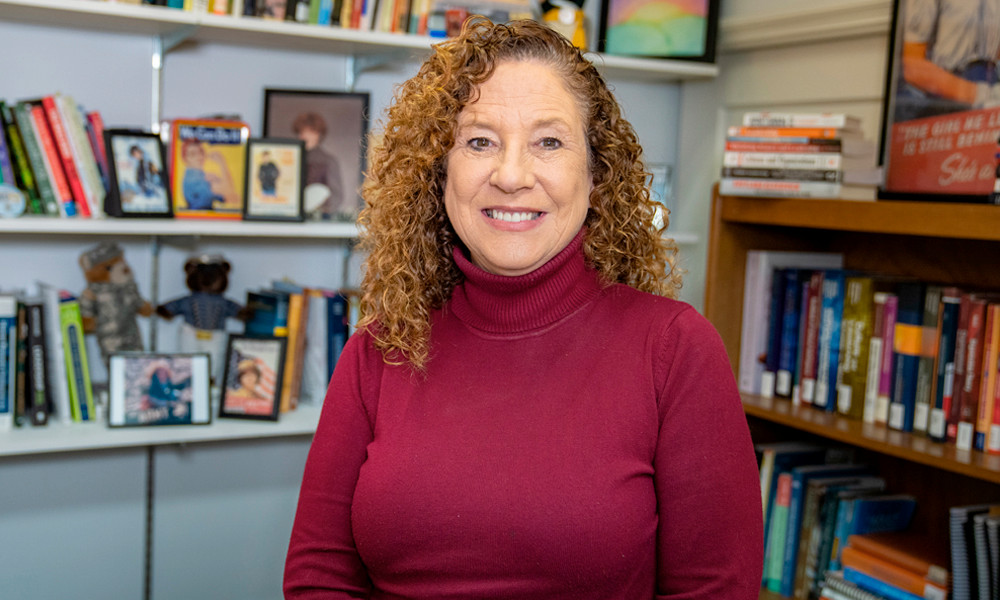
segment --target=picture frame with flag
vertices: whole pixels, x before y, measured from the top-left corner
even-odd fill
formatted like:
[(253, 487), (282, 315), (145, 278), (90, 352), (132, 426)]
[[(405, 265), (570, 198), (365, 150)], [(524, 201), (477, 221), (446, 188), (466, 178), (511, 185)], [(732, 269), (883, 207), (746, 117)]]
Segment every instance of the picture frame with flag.
[(222, 418), (235, 418), (278, 421), (287, 339), (283, 337), (253, 337), (240, 334), (230, 334), (227, 345), (223, 386), (218, 416)]

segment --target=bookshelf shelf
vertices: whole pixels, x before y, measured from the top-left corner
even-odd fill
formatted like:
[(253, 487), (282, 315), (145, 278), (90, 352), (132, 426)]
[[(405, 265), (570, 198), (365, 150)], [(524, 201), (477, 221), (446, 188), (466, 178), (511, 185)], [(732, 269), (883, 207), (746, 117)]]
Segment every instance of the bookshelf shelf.
[(161, 219), (89, 219), (38, 217), (27, 216), (14, 219), (0, 219), (0, 234), (15, 234), (36, 235), (41, 234), (64, 235), (123, 236), (196, 236), (215, 237), (329, 239), (349, 240), (358, 237), (358, 228), (352, 223), (336, 223), (316, 222), (294, 223), (245, 221)]
[(17, 429), (0, 434), (0, 457), (156, 446), (192, 444), (233, 440), (299, 436), (311, 436), (315, 430), (320, 414), (320, 407), (304, 405), (291, 412), (282, 414), (278, 422), (214, 418), (210, 425), (109, 428), (104, 422), (74, 423), (70, 424), (55, 422), (43, 427)]
[[(0, 20), (30, 24), (39, 24), (120, 34), (166, 36), (187, 30), (196, 41), (251, 44), (258, 47), (271, 47), (302, 51), (321, 51), (360, 56), (402, 51), (415, 57), (425, 54), (436, 40), (432, 37), (356, 30), (337, 27), (324, 27), (299, 23), (195, 13), (155, 6), (134, 5), (96, 0), (0, 0)], [(591, 59), (605, 75), (649, 82), (667, 82), (713, 78), (718, 74), (718, 67), (713, 64), (676, 60), (634, 58), (591, 53)]]
[(768, 398), (743, 394), (743, 408), (748, 415), (847, 444), (965, 476), (1000, 484), (1000, 455), (958, 450), (954, 445), (934, 442), (927, 438), (890, 429), (882, 425), (869, 424), (845, 418), (834, 413), (822, 411), (810, 406), (792, 404), (790, 400), (779, 398)]

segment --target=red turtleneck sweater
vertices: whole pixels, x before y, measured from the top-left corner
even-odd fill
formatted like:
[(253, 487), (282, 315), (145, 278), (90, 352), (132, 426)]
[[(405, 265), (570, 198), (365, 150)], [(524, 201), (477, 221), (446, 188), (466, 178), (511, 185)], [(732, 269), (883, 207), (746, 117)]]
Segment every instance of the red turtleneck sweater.
[(758, 594), (762, 564), (762, 515), (755, 457), (733, 377), (718, 335), (707, 321), (687, 304), (639, 292), (624, 285), (602, 286), (584, 263), (581, 234), (550, 263), (525, 276), (505, 277), (483, 272), (456, 251), (455, 259), (466, 277), (444, 308), (432, 315), (431, 356), (425, 377), (405, 367), (386, 365), (366, 334), (352, 336), (336, 367), (306, 467), (285, 570), (285, 598), (464, 599), (494, 598), (536, 600), (755, 599)]

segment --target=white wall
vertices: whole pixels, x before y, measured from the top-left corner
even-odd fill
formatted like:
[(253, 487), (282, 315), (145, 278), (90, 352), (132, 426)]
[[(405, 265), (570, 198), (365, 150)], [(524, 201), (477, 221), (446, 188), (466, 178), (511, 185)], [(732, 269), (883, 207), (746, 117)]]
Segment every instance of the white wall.
[[(882, 102), (892, 8), (891, 0), (830, 0), (825, 2), (793, 0), (722, 0), (718, 62), (721, 74), (712, 81), (684, 83), (681, 94), (679, 153), (677, 192), (679, 202), (678, 229), (699, 233), (702, 241), (697, 245), (682, 248), (683, 264), (688, 271), (681, 297), (701, 309), (704, 299), (706, 252), (712, 185), (718, 180), (726, 126), (738, 123), (745, 110), (845, 112), (859, 116), (866, 136), (877, 143), (880, 135)], [(737, 294), (743, 282), (733, 282)]]

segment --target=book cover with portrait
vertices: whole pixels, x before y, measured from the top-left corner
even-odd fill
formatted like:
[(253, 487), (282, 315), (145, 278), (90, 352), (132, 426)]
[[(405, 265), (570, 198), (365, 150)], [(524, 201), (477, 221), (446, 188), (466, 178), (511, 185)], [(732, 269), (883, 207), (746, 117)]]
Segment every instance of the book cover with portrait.
[(249, 135), (248, 124), (238, 121), (202, 119), (176, 119), (170, 122), (168, 145), (170, 149), (171, 185), (175, 218), (208, 218), (241, 219), (243, 210), (246, 146)]

